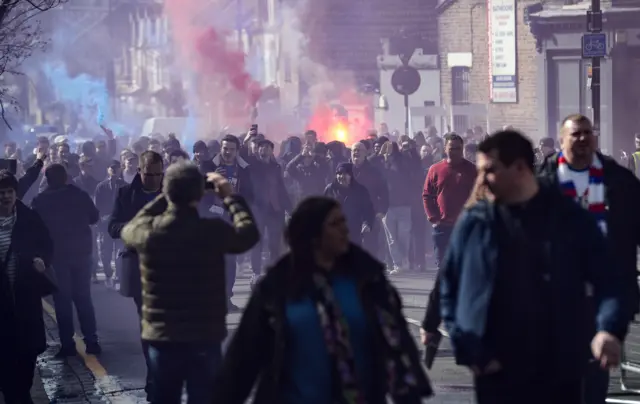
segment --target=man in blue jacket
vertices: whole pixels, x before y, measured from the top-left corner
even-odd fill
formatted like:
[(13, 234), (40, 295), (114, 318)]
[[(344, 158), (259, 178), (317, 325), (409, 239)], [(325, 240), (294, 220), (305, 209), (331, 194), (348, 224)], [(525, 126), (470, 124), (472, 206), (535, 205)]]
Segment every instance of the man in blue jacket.
[[(478, 404), (520, 403), (582, 403), (584, 373), (590, 360), (595, 360), (604, 368), (619, 365), (622, 341), (626, 333), (629, 317), (624, 308), (620, 268), (610, 264), (603, 235), (594, 217), (560, 192), (557, 187), (540, 185), (534, 174), (534, 152), (530, 141), (518, 132), (508, 130), (496, 133), (485, 140), (477, 147), (478, 186), (486, 187), (489, 198), (478, 200), (462, 214), (455, 227), (441, 271), (441, 313), (453, 345), (457, 364), (469, 367), (473, 373)], [(595, 310), (591, 309), (587, 289), (593, 291)]]

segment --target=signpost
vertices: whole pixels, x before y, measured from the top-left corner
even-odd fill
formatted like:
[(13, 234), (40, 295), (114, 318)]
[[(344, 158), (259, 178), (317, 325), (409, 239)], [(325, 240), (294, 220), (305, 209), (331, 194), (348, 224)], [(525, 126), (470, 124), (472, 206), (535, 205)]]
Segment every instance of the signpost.
[(582, 54), (583, 58), (592, 58), (591, 69), (592, 76), (591, 80), (592, 102), (593, 120), (594, 132), (599, 136), (601, 121), (601, 94), (600, 90), (601, 78), (600, 74), (601, 60), (606, 56), (607, 44), (607, 39), (606, 34), (602, 33), (602, 14), (600, 0), (592, 0), (591, 9), (587, 11), (587, 28), (589, 33), (583, 35), (582, 40)]
[(602, 33), (592, 33), (588, 34), (584, 34), (582, 38), (582, 58), (602, 58), (606, 56), (606, 50), (607, 46), (606, 41), (606, 34)]

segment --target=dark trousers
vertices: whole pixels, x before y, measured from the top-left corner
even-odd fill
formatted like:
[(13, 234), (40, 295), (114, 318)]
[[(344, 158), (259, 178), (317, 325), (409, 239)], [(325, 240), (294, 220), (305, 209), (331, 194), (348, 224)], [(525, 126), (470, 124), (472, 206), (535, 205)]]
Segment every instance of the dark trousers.
[(90, 255), (85, 257), (74, 257), (70, 260), (58, 261), (54, 260), (53, 267), (57, 280), (58, 290), (53, 296), (60, 339), (63, 348), (70, 349), (75, 349), (74, 338), (73, 305), (75, 307), (83, 336), (86, 344), (98, 342), (95, 312), (91, 295), (91, 280), (92, 270), (91, 265), (92, 259)]
[(495, 374), (477, 377), (474, 379), (476, 398), (478, 404), (565, 404), (583, 404), (582, 380), (559, 381), (550, 376), (546, 378), (533, 378), (520, 374), (516, 368), (509, 371), (503, 370)]
[(380, 219), (376, 218), (369, 232), (364, 234), (362, 238), (362, 245), (365, 250), (377, 258), (382, 261), (386, 258), (382, 253), (381, 236), (382, 223)]
[(584, 404), (605, 404), (609, 387), (609, 371), (601, 369), (598, 362), (595, 361), (590, 363), (585, 374), (584, 393)]
[[(152, 375), (150, 368), (150, 363), (148, 355), (148, 342), (143, 339), (141, 339), (142, 350), (146, 365), (147, 369), (145, 391), (149, 395), (151, 394), (153, 381), (151, 376)], [(137, 296), (133, 298), (133, 299), (136, 306), (138, 314), (141, 321), (142, 317), (142, 300), (141, 296)], [(142, 324), (140, 320), (140, 328)]]
[[(273, 263), (278, 259), (282, 251), (283, 239), (284, 217), (284, 212), (260, 213), (256, 220), (261, 235), (261, 240), (251, 251), (251, 265), (253, 273), (257, 275), (261, 275), (263, 270), (262, 261), (262, 253), (266, 245), (270, 257), (268, 262)], [(267, 239), (265, 243), (265, 234)]]
[(147, 347), (154, 383), (152, 391), (152, 404), (180, 404), (183, 386), (186, 385), (188, 404), (205, 404), (213, 401), (213, 391), (212, 386), (222, 361), (221, 343), (190, 343), (168, 342), (149, 342)]
[(102, 264), (104, 273), (107, 278), (111, 278), (113, 275), (112, 260), (113, 262), (115, 244), (113, 240), (106, 230), (98, 232), (98, 239), (100, 243), (99, 254), (100, 252), (100, 260)]
[(441, 321), (440, 306), (440, 269), (450, 238), (453, 227), (441, 225), (433, 229), (434, 252), (436, 256), (438, 268), (438, 272), (433, 290), (430, 293), (424, 320), (423, 326), (427, 332), (435, 332)]
[(30, 391), (32, 386), (37, 357), (33, 355), (21, 354), (13, 352), (4, 352), (8, 350), (3, 349), (0, 362), (0, 390), (4, 397), (5, 404), (32, 404), (31, 395)]
[(237, 257), (233, 255), (225, 255), (225, 272), (226, 286), (227, 298), (230, 299), (233, 295), (233, 287), (235, 283), (236, 279)]
[(411, 212), (411, 217), (412, 221), (411, 228), (411, 232), (409, 261), (412, 268), (416, 270), (426, 270), (427, 266), (426, 257), (426, 250), (428, 242), (427, 233), (427, 225), (428, 223), (424, 215), (424, 210), (422, 206), (417, 207), (412, 207)]
[(96, 277), (98, 272), (98, 263), (99, 257), (98, 250), (99, 252), (98, 245), (98, 232), (96, 226), (91, 226), (92, 235), (91, 233), (92, 241), (91, 269), (93, 277)]

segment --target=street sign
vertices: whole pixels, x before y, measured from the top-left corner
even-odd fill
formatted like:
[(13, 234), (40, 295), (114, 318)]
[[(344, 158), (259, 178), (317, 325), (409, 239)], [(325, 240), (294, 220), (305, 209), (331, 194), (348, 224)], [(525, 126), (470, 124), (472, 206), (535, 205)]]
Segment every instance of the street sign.
[(582, 58), (602, 58), (606, 56), (607, 50), (607, 39), (605, 33), (592, 33), (588, 34), (584, 34), (582, 37)]
[(392, 74), (391, 83), (394, 90), (399, 94), (407, 96), (413, 94), (419, 89), (421, 82), (420, 74), (417, 69), (409, 66), (403, 66), (396, 69)]

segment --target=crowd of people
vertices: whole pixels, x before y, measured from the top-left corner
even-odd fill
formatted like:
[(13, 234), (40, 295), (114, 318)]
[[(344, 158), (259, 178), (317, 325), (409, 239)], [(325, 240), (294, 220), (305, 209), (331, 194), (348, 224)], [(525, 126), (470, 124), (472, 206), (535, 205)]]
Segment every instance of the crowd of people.
[[(592, 125), (585, 116), (571, 115), (562, 122), (557, 153), (553, 139), (543, 139), (537, 150), (525, 136), (509, 127), (488, 136), (481, 128), (440, 137), (434, 127), (410, 137), (374, 131), (349, 147), (335, 140), (324, 144), (313, 129), (275, 144), (253, 126), (244, 136), (226, 135), (214, 142), (197, 141), (189, 154), (174, 135), (145, 137), (123, 146), (107, 127), (101, 140), (83, 143), (76, 155), (65, 137), (38, 138), (32, 154), (25, 156), (11, 142), (6, 145), (5, 156), (20, 159), (18, 175), (0, 170), (0, 302), (1, 340), (0, 387), (8, 403), (27, 403), (36, 357), (45, 349), (40, 297), (53, 293), (61, 346), (57, 358), (75, 356), (73, 310), (75, 306), (88, 355), (102, 353), (90, 285), (104, 275), (104, 282), (135, 302), (141, 321), (142, 348), (147, 366), (147, 396), (150, 403), (179, 403), (185, 384), (190, 403), (242, 404), (254, 391), (254, 404), (385, 403), (388, 395), (397, 403), (416, 404), (434, 394), (402, 312), (402, 300), (390, 281), (395, 274), (439, 269), (422, 326), (422, 343), (428, 345), (439, 338), (441, 323), (448, 330), (458, 363), (473, 370), (478, 403), (577, 403), (605, 403), (609, 368), (618, 365), (628, 325), (640, 306), (636, 277), (640, 183), (630, 171), (598, 152)], [(220, 347), (227, 336), (226, 313), (239, 310), (231, 301), (237, 272), (247, 261), (252, 269), (252, 295), (225, 355)]]

